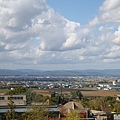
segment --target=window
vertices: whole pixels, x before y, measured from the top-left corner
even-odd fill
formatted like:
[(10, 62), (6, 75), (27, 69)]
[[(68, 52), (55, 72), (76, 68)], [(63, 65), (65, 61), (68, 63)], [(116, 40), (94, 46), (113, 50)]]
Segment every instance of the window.
[(23, 97), (20, 97), (21, 100), (23, 100)]
[(12, 97), (8, 97), (8, 100), (10, 100), (10, 98), (13, 100), (23, 100), (23, 97)]
[(0, 100), (4, 100), (4, 97), (0, 97)]

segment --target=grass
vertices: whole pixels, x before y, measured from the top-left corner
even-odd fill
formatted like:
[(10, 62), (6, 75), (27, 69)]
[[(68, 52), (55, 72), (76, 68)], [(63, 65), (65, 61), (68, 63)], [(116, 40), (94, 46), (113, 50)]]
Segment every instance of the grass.
[(0, 94), (4, 94), (10, 90), (7, 89), (0, 89)]

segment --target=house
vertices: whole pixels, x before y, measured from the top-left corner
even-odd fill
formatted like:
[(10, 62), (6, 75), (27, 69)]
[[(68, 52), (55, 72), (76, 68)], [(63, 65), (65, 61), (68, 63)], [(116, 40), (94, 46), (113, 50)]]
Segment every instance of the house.
[(84, 118), (90, 118), (90, 109), (83, 108), (82, 104), (80, 102), (76, 102), (72, 101), (73, 102), (69, 102), (64, 105), (60, 108), (60, 111), (63, 116), (65, 116), (69, 113), (74, 110), (79, 113), (79, 115), (83, 117)]
[(114, 116), (114, 120), (120, 120), (120, 114), (116, 114), (115, 112)]
[(118, 94), (116, 100), (120, 101), (120, 94)]
[(91, 112), (94, 117), (95, 118), (97, 119), (95, 120), (114, 120), (114, 113), (108, 112), (103, 111), (91, 110)]

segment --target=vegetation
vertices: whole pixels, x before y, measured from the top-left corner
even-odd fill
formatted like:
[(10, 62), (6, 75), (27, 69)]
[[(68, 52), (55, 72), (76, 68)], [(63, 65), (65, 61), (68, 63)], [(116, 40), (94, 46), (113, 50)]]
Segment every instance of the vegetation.
[[(51, 105), (54, 104), (64, 104), (70, 100), (70, 99), (73, 100), (72, 98), (75, 98), (73, 99), (81, 101), (84, 108), (88, 108), (96, 110), (101, 110), (106, 112), (107, 113), (112, 112), (110, 111), (120, 113), (120, 101), (117, 101), (115, 97), (105, 96), (107, 97), (91, 98), (88, 99), (84, 97), (83, 96), (80, 90), (76, 90), (69, 92), (71, 93), (71, 97), (68, 99), (66, 99), (64, 94), (59, 94), (55, 92), (53, 92), (51, 93), (51, 97), (40, 95), (42, 94), (38, 94), (31, 89), (29, 88), (19, 87), (7, 92), (6, 94), (8, 94), (12, 96), (14, 94), (25, 94), (27, 97), (27, 102), (40, 102), (44, 103), (48, 100)], [(29, 106), (27, 110), (22, 116), (24, 120), (44, 120), (48, 119), (45, 117), (49, 114), (44, 110), (46, 109), (45, 106), (34, 106), (34, 105), (30, 107)], [(14, 108), (15, 110), (15, 105), (11, 98), (8, 104), (9, 109), (11, 109), (6, 112), (6, 119), (9, 120), (15, 120), (16, 114)], [(80, 120), (80, 114), (78, 112), (74, 111), (70, 112), (65, 119), (66, 120)]]
[(69, 113), (68, 114), (65, 119), (66, 120), (81, 120), (80, 113), (77, 112), (79, 111), (74, 111), (76, 110), (72, 111)]
[(15, 95), (22, 94), (26, 95), (27, 101), (28, 103), (35, 102), (44, 102), (48, 99), (50, 98), (48, 96), (44, 96), (40, 94), (38, 94), (35, 92), (30, 88), (20, 87), (18, 87), (14, 89), (7, 92), (6, 94), (9, 95)]
[(29, 89), (30, 88), (23, 87), (18, 87), (14, 89), (9, 91), (5, 94), (10, 95), (25, 94)]
[(74, 91), (70, 91), (71, 95), (65, 94), (66, 93), (62, 94), (59, 94), (55, 92), (55, 91), (51, 93), (51, 97), (50, 100), (51, 104), (57, 104), (57, 105), (61, 104), (62, 105), (70, 101), (74, 98), (75, 99), (81, 100), (83, 97), (83, 96), (80, 90), (76, 90)]
[(54, 91), (54, 92), (51, 93), (50, 104), (58, 104), (56, 105), (62, 104), (62, 105), (68, 102), (69, 99), (67, 97), (67, 100), (64, 96), (64, 94), (59, 94)]
[(114, 106), (112, 110), (114, 112), (116, 112), (120, 114), (120, 101), (116, 101), (114, 104)]
[(106, 97), (95, 98), (91, 99), (85, 99), (85, 98), (81, 100), (82, 103), (85, 108), (89, 108), (97, 110), (101, 111), (100, 110), (107, 112), (111, 112), (111, 111), (115, 112), (120, 113), (120, 101), (117, 101), (115, 97), (106, 96)]
[(15, 120), (15, 118), (17, 115), (15, 111), (15, 105), (13, 101), (12, 102), (12, 97), (11, 95), (10, 100), (8, 104), (8, 106), (9, 110), (7, 110), (5, 116), (6, 116), (6, 120)]
[(24, 120), (47, 120), (47, 116), (46, 118), (47, 114), (47, 113), (45, 109), (45, 106), (38, 106), (35, 105), (28, 107), (27, 111), (22, 115), (23, 119)]
[(0, 93), (5, 93), (9, 91), (8, 89), (4, 89), (0, 88)]
[(37, 102), (43, 102), (43, 103), (47, 101), (49, 98), (48, 96), (44, 96), (41, 94), (36, 94), (34, 100), (32, 101)]
[(83, 96), (80, 90), (76, 90), (74, 91), (70, 91), (71, 95), (75, 97), (75, 98), (78, 97), (80, 101), (83, 97)]

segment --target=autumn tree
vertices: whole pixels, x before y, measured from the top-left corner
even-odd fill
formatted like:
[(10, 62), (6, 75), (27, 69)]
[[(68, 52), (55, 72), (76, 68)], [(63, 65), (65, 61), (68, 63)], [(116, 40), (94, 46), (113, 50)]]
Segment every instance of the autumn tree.
[(77, 111), (74, 110), (69, 113), (67, 115), (65, 119), (66, 120), (81, 120), (80, 113)]
[(113, 112), (120, 113), (120, 101), (116, 101), (114, 105)]

